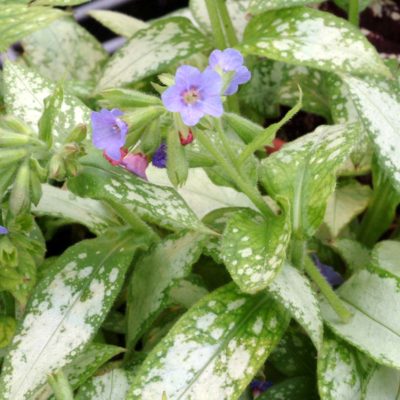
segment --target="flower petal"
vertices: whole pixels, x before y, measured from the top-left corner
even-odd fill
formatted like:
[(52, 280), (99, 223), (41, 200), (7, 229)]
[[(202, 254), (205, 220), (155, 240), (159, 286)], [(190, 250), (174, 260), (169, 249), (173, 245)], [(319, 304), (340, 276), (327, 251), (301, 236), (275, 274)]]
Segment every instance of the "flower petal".
[(197, 124), (204, 115), (205, 114), (202, 108), (203, 107), (196, 106), (198, 107), (190, 106), (186, 106), (181, 112), (182, 119), (184, 123), (188, 126), (193, 126)]
[(171, 112), (180, 112), (184, 109), (185, 105), (182, 99), (181, 95), (181, 91), (177, 85), (175, 85), (168, 88), (168, 89), (164, 91), (161, 97), (164, 105), (167, 110)]

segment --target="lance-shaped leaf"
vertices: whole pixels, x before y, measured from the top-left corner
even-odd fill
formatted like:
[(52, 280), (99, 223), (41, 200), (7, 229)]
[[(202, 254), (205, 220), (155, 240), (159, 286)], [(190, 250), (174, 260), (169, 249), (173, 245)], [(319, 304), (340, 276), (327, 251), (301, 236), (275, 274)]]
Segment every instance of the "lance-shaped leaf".
[(85, 384), (79, 391), (76, 400), (125, 400), (129, 389), (132, 378), (131, 373), (120, 368), (116, 368), (99, 376), (95, 377)]
[[(254, 209), (254, 205), (243, 193), (239, 192), (232, 188), (224, 186), (220, 186), (213, 183), (206, 173), (203, 168), (190, 168), (188, 177), (184, 185), (176, 189), (177, 191), (196, 214), (200, 218), (217, 209), (229, 207), (246, 207)], [(156, 184), (166, 186), (172, 186), (167, 175), (166, 170), (154, 167), (149, 167), (146, 171), (149, 181)]]
[(266, 289), (272, 296), (277, 301), (285, 307), (296, 321), (303, 327), (310, 337), (317, 349), (320, 349), (322, 343), (323, 327), (318, 301), (314, 293), (308, 280), (296, 269), (287, 263), (285, 263), (281, 271), (275, 279), (270, 284)]
[(149, 24), (141, 20), (125, 14), (118, 12), (106, 10), (93, 10), (89, 12), (89, 15), (95, 19), (107, 28), (118, 35), (123, 36), (128, 38), (134, 35), (139, 30), (147, 28)]
[(362, 80), (354, 77), (346, 76), (344, 80), (348, 86), (352, 98), (366, 129), (369, 133), (378, 154), (378, 159), (381, 165), (387, 172), (397, 190), (400, 191), (400, 158), (398, 150), (400, 139), (400, 89), (396, 81), (389, 81), (372, 79), (370, 80)]
[(0, 14), (1, 18), (0, 39), (0, 52), (5, 51), (11, 45), (29, 34), (46, 26), (55, 20), (65, 15), (61, 10), (44, 7), (32, 7), (22, 4), (6, 4), (1, 6)]
[(329, 233), (330, 238), (334, 239), (340, 234), (341, 230), (357, 216), (363, 212), (368, 205), (372, 191), (369, 186), (362, 185), (356, 181), (352, 181), (345, 185), (337, 188), (328, 200), (324, 218), (324, 227), (326, 227)]
[(130, 209), (136, 212), (146, 220), (166, 228), (174, 230), (184, 228), (207, 231), (207, 229), (198, 219), (194, 213), (187, 205), (177, 192), (172, 188), (155, 185), (141, 179), (121, 168), (112, 167), (103, 159), (98, 158), (95, 162), (87, 158), (87, 162), (81, 159), (85, 166), (77, 176), (69, 180), (68, 186), (71, 191), (82, 197), (88, 197), (101, 200), (109, 200), (122, 203)]
[(400, 257), (400, 243), (396, 241), (388, 240), (378, 243), (374, 248), (371, 255), (371, 263), (376, 266), (400, 278), (400, 267), (399, 263)]
[(265, 219), (258, 213), (254, 211), (245, 209), (238, 212), (228, 221), (221, 240), (221, 256), (227, 268), (236, 284), (246, 293), (253, 293), (266, 288), (269, 283), (273, 280), (278, 273), (286, 255), (286, 251), (290, 237), (290, 223), (287, 214), (282, 215)]
[(311, 3), (314, 4), (321, 2), (321, 0), (314, 2), (310, 2), (310, 0), (250, 0), (249, 11), (252, 15), (260, 14), (266, 11), (285, 8), (289, 8), (302, 5), (307, 5)]
[[(44, 109), (44, 100), (49, 96), (53, 94), (56, 87), (54, 83), (48, 81), (32, 70), (26, 68), (19, 64), (7, 62), (4, 69), (4, 83), (5, 97), (4, 97), (7, 113), (11, 114), (20, 118), (37, 132), (38, 124)], [(89, 124), (90, 118), (90, 110), (77, 98), (65, 92), (60, 111), (55, 120), (53, 132), (53, 142), (55, 146), (59, 146), (67, 136), (70, 131), (79, 124), (84, 123)]]
[(274, 385), (261, 395), (256, 398), (259, 400), (298, 400), (300, 399), (315, 400), (319, 399), (316, 392), (314, 380), (310, 377), (304, 376), (298, 376), (298, 377), (286, 379)]
[(363, 400), (400, 400), (400, 372), (397, 370), (383, 366), (377, 366), (375, 370), (370, 377), (363, 391)]
[(344, 301), (346, 306), (353, 314), (349, 322), (343, 324), (337, 315), (325, 301), (321, 304), (323, 318), (330, 328), (340, 337), (368, 355), (378, 363), (400, 369), (400, 322), (398, 318), (400, 310), (400, 278), (378, 268), (372, 268), (368, 270), (360, 270), (336, 291)]
[(119, 225), (118, 219), (112, 211), (99, 201), (87, 198), (83, 198), (76, 196), (68, 190), (64, 190), (47, 184), (42, 184), (42, 196), (38, 205), (33, 207), (32, 211), (35, 215), (44, 216), (48, 216), (67, 219), (84, 225), (94, 233), (99, 234), (105, 231), (108, 227), (112, 226)]
[(116, 232), (100, 238), (81, 242), (69, 248), (55, 263), (47, 276), (40, 282), (30, 300), (24, 318), (4, 364), (0, 384), (2, 388), (0, 400), (20, 400), (33, 398), (46, 382), (48, 375), (69, 364), (91, 339), (106, 316), (123, 282), (126, 271), (138, 246), (146, 248), (146, 237), (134, 237), (131, 230), (123, 232)]
[(155, 246), (152, 250), (138, 261), (130, 281), (128, 303), (128, 347), (132, 347), (159, 314), (170, 302), (169, 292), (177, 284), (179, 280), (186, 277), (190, 274), (192, 265), (197, 261), (200, 256), (205, 239), (205, 235), (197, 233), (188, 233), (182, 232), (174, 236), (167, 238)]
[(347, 72), (353, 74), (378, 74), (382, 76), (392, 76), (374, 48), (358, 29), (345, 20), (315, 9), (303, 7), (297, 7), (264, 13), (252, 19), (245, 32), (244, 40), (240, 47), (245, 53), (262, 56), (292, 64), (308, 66), (317, 69), (335, 72)]
[(188, 19), (181, 17), (172, 17), (174, 18), (162, 19), (152, 24), (149, 28), (138, 31), (122, 48), (118, 50), (106, 65), (103, 75), (98, 85), (99, 90), (107, 88), (120, 86), (137, 81), (160, 72), (164, 70), (168, 67), (185, 59), (191, 55), (203, 50), (207, 47), (207, 42), (205, 38), (191, 23)]
[(367, 372), (362, 369), (360, 363), (359, 354), (357, 351), (341, 341), (336, 339), (333, 335), (327, 335), (324, 339), (323, 346), (318, 358), (318, 382), (319, 392), (322, 400), (361, 400), (361, 391), (364, 380), (367, 378)]
[(127, 400), (148, 400), (161, 399), (164, 391), (168, 399), (192, 399), (225, 400), (238, 398), (273, 348), (279, 341), (288, 324), (288, 317), (283, 308), (276, 303), (264, 293), (254, 296), (244, 295), (234, 284), (229, 284), (203, 298), (185, 314), (162, 341), (154, 348), (138, 371), (131, 387)]
[(99, 42), (88, 32), (83, 28), (72, 18), (64, 18), (54, 22), (49, 26), (26, 37), (22, 42), (24, 50), (24, 58), (37, 69), (40, 74), (49, 79), (54, 80), (77, 80), (86, 81), (98, 79), (102, 66), (107, 58), (107, 54)]
[(324, 217), (326, 205), (329, 197), (334, 190), (336, 179), (335, 172), (348, 156), (359, 134), (359, 125), (334, 125), (332, 126), (320, 126), (313, 132), (285, 145), (280, 151), (273, 154), (262, 162), (260, 173), (261, 181), (271, 195), (285, 197), (290, 203), (293, 230), (298, 234), (304, 234), (312, 235), (322, 222)]

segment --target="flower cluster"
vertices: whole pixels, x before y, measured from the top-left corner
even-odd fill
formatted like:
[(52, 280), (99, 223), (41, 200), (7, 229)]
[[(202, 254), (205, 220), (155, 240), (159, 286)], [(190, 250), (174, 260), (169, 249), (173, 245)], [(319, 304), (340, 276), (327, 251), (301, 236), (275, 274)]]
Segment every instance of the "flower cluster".
[[(237, 92), (239, 85), (245, 83), (250, 80), (251, 76), (250, 72), (243, 64), (243, 57), (240, 52), (234, 49), (225, 49), (224, 51), (216, 50), (211, 53), (209, 60), (209, 66), (202, 72), (198, 69), (192, 66), (184, 65), (177, 69), (175, 77), (175, 84), (167, 89), (162, 95), (162, 101), (167, 110), (173, 112), (179, 112), (184, 123), (189, 126), (194, 126), (206, 115), (210, 115), (215, 117), (219, 117), (223, 114), (222, 95), (231, 95)], [(227, 79), (227, 85), (223, 85)]]

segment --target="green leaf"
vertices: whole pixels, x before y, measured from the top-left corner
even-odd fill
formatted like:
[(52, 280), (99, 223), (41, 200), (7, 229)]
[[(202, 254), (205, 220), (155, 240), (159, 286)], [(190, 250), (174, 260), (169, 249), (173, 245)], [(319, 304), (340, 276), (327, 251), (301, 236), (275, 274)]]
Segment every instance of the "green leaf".
[(372, 268), (368, 270), (362, 270), (357, 272), (336, 291), (344, 302), (346, 306), (353, 314), (349, 322), (343, 324), (337, 315), (324, 300), (321, 305), (322, 314), (327, 324), (338, 336), (369, 356), (378, 363), (391, 367), (400, 368), (400, 323), (397, 317), (400, 306), (400, 279), (380, 269)]
[(15, 333), (16, 327), (16, 322), (14, 318), (5, 316), (0, 316), (0, 349), (2, 349), (10, 344), (13, 337)]
[(40, 5), (57, 6), (61, 6), (63, 7), (77, 5), (85, 3), (91, 0), (33, 0), (32, 3), (34, 5)]
[(221, 240), (221, 255), (224, 262), (235, 283), (239, 286), (241, 290), (247, 293), (254, 293), (266, 288), (271, 281), (276, 277), (285, 258), (286, 252), (290, 237), (290, 224), (288, 216), (286, 214), (265, 220), (259, 213), (246, 209), (238, 212), (228, 221)]
[(168, 399), (198, 399), (217, 400), (238, 398), (273, 348), (279, 341), (288, 324), (288, 317), (281, 307), (264, 294), (251, 296), (241, 293), (232, 283), (203, 298), (183, 316), (162, 341), (154, 348), (138, 371), (126, 400), (148, 400), (161, 399), (164, 390)]
[(66, 81), (71, 80), (84, 81), (97, 80), (101, 72), (102, 66), (107, 59), (107, 54), (97, 39), (84, 29), (73, 18), (69, 17), (58, 20), (47, 27), (28, 36), (21, 42), (24, 49), (24, 57), (30, 65), (34, 66), (41, 75), (46, 78), (52, 80), (61, 80)]
[(199, 300), (210, 292), (205, 288), (203, 283), (199, 282), (196, 276), (189, 276), (188, 279), (183, 279), (178, 282), (176, 286), (172, 287), (169, 294), (170, 298), (172, 304), (179, 304), (188, 309)]
[(116, 368), (99, 376), (95, 377), (81, 388), (75, 399), (78, 400), (125, 400), (130, 386), (130, 381), (132, 380), (130, 373), (120, 368)]
[(370, 187), (359, 183), (356, 181), (352, 181), (345, 185), (337, 188), (328, 200), (324, 218), (324, 224), (327, 229), (331, 239), (338, 237), (343, 228), (351, 222), (355, 217), (363, 212), (367, 208), (371, 195), (372, 191)]
[(1, 5), (0, 14), (1, 21), (0, 36), (0, 52), (5, 51), (11, 45), (29, 34), (46, 26), (55, 20), (65, 15), (65, 13), (60, 10), (44, 7), (31, 7), (27, 5), (19, 4), (7, 4)]
[(140, 337), (150, 326), (161, 312), (170, 302), (169, 291), (177, 284), (179, 280), (186, 277), (190, 274), (192, 266), (199, 258), (204, 244), (205, 235), (197, 233), (190, 233), (182, 232), (176, 235), (168, 237), (158, 244), (148, 253), (143, 257), (137, 261), (136, 266), (130, 281), (128, 300), (128, 347), (132, 347)]
[(317, 349), (320, 349), (322, 343), (323, 327), (318, 301), (316, 296), (312, 289), (309, 281), (296, 269), (287, 263), (285, 263), (281, 271), (275, 279), (268, 285), (267, 290), (273, 298), (287, 309), (295, 320), (301, 325), (308, 334)]
[(40, 282), (30, 300), (24, 318), (5, 361), (0, 382), (2, 388), (0, 399), (32, 399), (45, 384), (48, 375), (69, 364), (74, 358), (91, 339), (106, 316), (123, 283), (125, 273), (137, 248), (146, 246), (146, 238), (132, 236), (132, 231), (116, 232), (97, 239), (83, 241), (71, 247), (56, 261), (48, 275)]
[[(56, 85), (48, 81), (32, 70), (26, 68), (18, 64), (7, 62), (4, 68), (5, 96), (6, 111), (22, 120), (34, 130), (38, 131), (38, 123), (44, 110), (44, 100), (54, 92)], [(55, 125), (53, 131), (53, 142), (56, 147), (60, 146), (71, 130), (81, 123), (90, 124), (90, 110), (80, 100), (65, 92), (60, 111), (55, 121)]]
[(149, 24), (141, 20), (125, 14), (118, 12), (106, 10), (91, 10), (88, 14), (107, 28), (118, 35), (128, 38), (132, 36), (138, 31), (149, 27)]
[(333, 335), (328, 335), (324, 339), (323, 346), (318, 358), (318, 383), (319, 391), (322, 400), (361, 400), (361, 391), (363, 382), (368, 375), (362, 370), (358, 356), (357, 351), (344, 343), (335, 339)]
[(31, 209), (35, 215), (67, 219), (84, 225), (96, 234), (101, 234), (109, 227), (119, 225), (118, 219), (112, 211), (100, 202), (89, 198), (83, 198), (76, 196), (68, 190), (64, 190), (47, 184), (42, 184), (42, 191), (43, 194), (39, 203)]
[(302, 5), (315, 4), (321, 2), (321, 0), (317, 1), (303, 0), (250, 0), (249, 12), (253, 15), (261, 14), (266, 11), (285, 8), (289, 8)]
[(391, 77), (390, 73), (374, 48), (358, 29), (345, 20), (315, 9), (302, 7), (293, 8), (267, 12), (253, 18), (249, 24), (245, 32), (244, 40), (240, 47), (245, 53), (262, 56), (292, 64), (307, 66), (318, 69), (335, 72), (347, 72), (353, 74), (377, 74), (382, 76)]
[(257, 397), (258, 400), (297, 400), (301, 399), (314, 400), (318, 399), (315, 388), (315, 385), (312, 378), (306, 377), (301, 376), (301, 377), (290, 378), (275, 384), (264, 393)]
[(103, 159), (99, 157), (95, 162), (89, 158), (85, 161), (81, 159), (84, 166), (78, 176), (69, 180), (68, 186), (71, 191), (82, 197), (90, 197), (94, 199), (105, 200), (109, 200), (121, 203), (132, 211), (136, 212), (143, 218), (157, 225), (173, 230), (185, 228), (202, 231), (209, 233), (207, 229), (197, 218), (193, 212), (175, 190), (168, 187), (158, 186), (145, 181), (126, 171), (121, 168), (112, 167)]
[(272, 196), (282, 196), (289, 200), (290, 204), (292, 220), (292, 228), (296, 234), (312, 235), (322, 222), (324, 217), (327, 201), (334, 189), (336, 182), (335, 172), (347, 157), (358, 136), (359, 130), (359, 125), (334, 125), (332, 126), (320, 126), (312, 133), (305, 135), (294, 141), (286, 144), (280, 151), (274, 153), (262, 162), (259, 173), (261, 181)]
[(332, 243), (333, 249), (338, 253), (348, 266), (351, 270), (355, 271), (366, 268), (370, 263), (370, 251), (360, 243), (354, 240), (345, 238), (343, 239), (339, 239)]
[(371, 263), (375, 266), (388, 272), (400, 278), (400, 268), (399, 264), (400, 254), (400, 243), (396, 241), (386, 240), (388, 241), (383, 241), (377, 244), (374, 248), (371, 255)]
[[(239, 192), (232, 188), (225, 186), (221, 186), (214, 184), (202, 168), (190, 168), (188, 178), (185, 184), (176, 190), (200, 219), (209, 213), (219, 208), (234, 207), (245, 207), (255, 209), (254, 205), (243, 193)], [(149, 181), (156, 184), (164, 186), (172, 186), (167, 175), (166, 170), (150, 166), (146, 171)]]
[(400, 372), (397, 370), (382, 366), (377, 366), (377, 367), (371, 376), (363, 391), (363, 400), (400, 400)]
[(397, 151), (400, 139), (400, 89), (395, 81), (375, 80), (363, 80), (353, 77), (347, 76), (343, 78), (347, 85), (360, 117), (373, 142), (378, 154), (378, 159), (382, 168), (387, 172), (397, 190), (400, 191), (400, 157)]
[(167, 19), (163, 19), (154, 23), (148, 28), (138, 31), (122, 48), (117, 51), (106, 65), (97, 89), (101, 90), (112, 87), (117, 87), (141, 80), (146, 77), (156, 74), (196, 53), (205, 49), (209, 45), (204, 37), (191, 23), (188, 19), (181, 17), (174, 17)]

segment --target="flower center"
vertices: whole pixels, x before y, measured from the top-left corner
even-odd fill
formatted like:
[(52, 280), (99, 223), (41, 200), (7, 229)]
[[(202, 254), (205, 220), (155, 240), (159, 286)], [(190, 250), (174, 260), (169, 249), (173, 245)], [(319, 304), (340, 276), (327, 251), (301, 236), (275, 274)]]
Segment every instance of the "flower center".
[(198, 89), (196, 88), (190, 88), (190, 89), (185, 92), (184, 92), (182, 96), (185, 103), (190, 105), (196, 103), (199, 99), (200, 101), (200, 94)]

